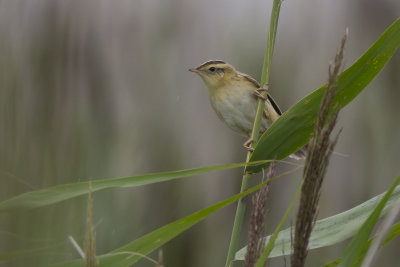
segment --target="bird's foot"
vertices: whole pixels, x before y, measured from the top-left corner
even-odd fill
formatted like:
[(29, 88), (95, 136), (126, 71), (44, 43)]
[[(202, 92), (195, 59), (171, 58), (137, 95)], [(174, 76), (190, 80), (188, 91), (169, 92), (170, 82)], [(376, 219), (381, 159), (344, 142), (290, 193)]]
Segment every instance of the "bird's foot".
[(253, 150), (255, 149), (250, 146), (253, 142), (253, 139), (251, 138), (249, 138), (243, 145), (244, 148), (249, 151), (251, 152), (255, 151)]
[(269, 86), (269, 84), (263, 84), (265, 85), (261, 88), (256, 89), (253, 93), (256, 97), (263, 99), (265, 101), (267, 101), (267, 99), (263, 94), (263, 92), (268, 92)]

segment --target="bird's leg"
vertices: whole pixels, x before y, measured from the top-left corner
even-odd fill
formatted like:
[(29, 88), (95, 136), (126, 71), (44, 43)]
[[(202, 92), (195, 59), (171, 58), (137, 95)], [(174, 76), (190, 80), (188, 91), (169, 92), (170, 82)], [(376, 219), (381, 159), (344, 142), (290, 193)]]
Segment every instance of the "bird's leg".
[(266, 92), (268, 92), (269, 86), (270, 85), (266, 83), (262, 88), (259, 88), (254, 91), (253, 94), (258, 97), (264, 100), (265, 101), (267, 101), (267, 98), (261, 93)]
[(249, 151), (253, 152), (254, 150), (255, 149), (250, 146), (253, 142), (253, 139), (250, 137), (243, 145), (244, 148)]

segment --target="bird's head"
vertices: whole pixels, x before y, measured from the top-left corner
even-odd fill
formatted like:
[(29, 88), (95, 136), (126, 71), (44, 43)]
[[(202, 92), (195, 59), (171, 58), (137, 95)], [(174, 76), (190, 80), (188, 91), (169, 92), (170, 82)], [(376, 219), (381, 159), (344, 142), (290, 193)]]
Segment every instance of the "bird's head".
[(236, 76), (237, 72), (233, 66), (223, 61), (217, 60), (212, 60), (206, 62), (202, 64), (196, 68), (189, 69), (189, 71), (196, 73), (201, 77), (205, 84), (209, 89), (217, 89), (220, 87), (222, 87), (230, 82), (232, 77)]

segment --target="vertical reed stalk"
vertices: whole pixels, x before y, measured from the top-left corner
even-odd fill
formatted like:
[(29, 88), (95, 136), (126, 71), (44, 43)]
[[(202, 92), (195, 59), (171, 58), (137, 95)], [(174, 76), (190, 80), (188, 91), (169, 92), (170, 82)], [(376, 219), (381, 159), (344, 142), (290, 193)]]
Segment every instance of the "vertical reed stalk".
[[(271, 16), (268, 39), (266, 49), (261, 79), (261, 86), (268, 84), (269, 80), (270, 69), (274, 47), (277, 28), (279, 16), (280, 8), (282, 0), (274, 0), (272, 9)], [(242, 198), (238, 202), (231, 238), (230, 244), (226, 261), (226, 267), (229, 267), (233, 259), (238, 247), (238, 243), (241, 229), (243, 224), (244, 216), (246, 205)], [(264, 104), (263, 100), (259, 99), (258, 101), (257, 110), (254, 123), (251, 137), (253, 141), (252, 147), (254, 147), (258, 139), (259, 132), (260, 128), (261, 119), (263, 115)], [(251, 175), (247, 173), (244, 173), (240, 192), (244, 192), (248, 188)], [(249, 162), (250, 158), (252, 152), (248, 151), (246, 159), (246, 162)]]
[(97, 267), (98, 265), (96, 258), (96, 244), (95, 233), (93, 225), (93, 205), (92, 190), (92, 186), (90, 182), (89, 185), (88, 199), (87, 210), (86, 224), (85, 243), (85, 255), (86, 267)]

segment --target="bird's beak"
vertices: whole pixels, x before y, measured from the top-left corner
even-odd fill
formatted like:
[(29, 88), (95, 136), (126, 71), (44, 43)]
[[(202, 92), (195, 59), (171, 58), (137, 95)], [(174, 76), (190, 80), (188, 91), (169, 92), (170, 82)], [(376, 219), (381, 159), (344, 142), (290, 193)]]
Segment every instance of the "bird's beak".
[(188, 70), (191, 72), (197, 73), (200, 71), (196, 68), (192, 68)]

